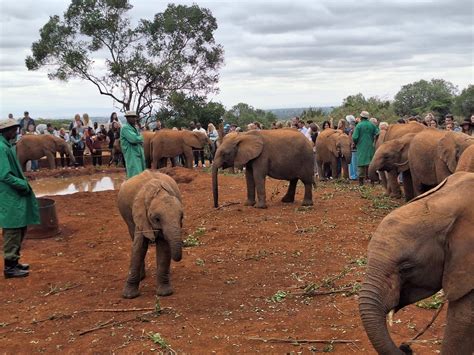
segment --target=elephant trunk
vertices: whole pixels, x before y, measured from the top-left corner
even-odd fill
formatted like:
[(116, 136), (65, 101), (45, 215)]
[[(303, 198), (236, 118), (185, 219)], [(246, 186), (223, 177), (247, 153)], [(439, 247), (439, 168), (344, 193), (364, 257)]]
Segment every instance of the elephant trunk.
[(378, 178), (377, 170), (378, 170), (376, 165), (373, 160), (369, 165), (368, 174), (368, 175), (371, 181), (376, 181), (380, 178)]
[(374, 267), (369, 264), (367, 270), (367, 276), (359, 295), (359, 310), (364, 328), (375, 350), (380, 354), (404, 354), (404, 352), (397, 347), (391, 338), (388, 331), (386, 320), (386, 316), (392, 308), (388, 299), (398, 299), (398, 287), (394, 290), (387, 282), (386, 277), (383, 270), (386, 266)]
[(214, 207), (216, 208), (219, 206), (218, 201), (218, 169), (217, 165), (213, 164), (212, 169), (212, 183), (213, 191)]
[(74, 164), (76, 161), (71, 147), (69, 145), (67, 148), (67, 154), (69, 157), (71, 164)]
[(177, 262), (182, 259), (182, 251), (183, 243), (181, 237), (181, 228), (173, 226), (171, 227), (163, 227), (163, 233), (165, 238), (168, 242), (170, 247), (171, 255), (172, 259)]

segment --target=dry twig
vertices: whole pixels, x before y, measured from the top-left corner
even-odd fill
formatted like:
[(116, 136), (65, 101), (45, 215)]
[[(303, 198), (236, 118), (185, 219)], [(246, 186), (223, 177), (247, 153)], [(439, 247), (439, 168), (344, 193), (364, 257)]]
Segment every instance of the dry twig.
[(216, 208), (216, 210), (220, 209), (234, 205), (238, 205), (240, 203), (238, 202), (227, 202), (229, 203), (224, 203), (224, 204)]
[(90, 310), (93, 312), (125, 312), (144, 311), (154, 311), (155, 309), (154, 307), (150, 307), (148, 308), (139, 308), (121, 309), (98, 309)]
[(44, 297), (62, 292), (76, 288), (82, 286), (82, 284), (74, 284), (72, 285), (68, 285), (63, 288), (52, 288), (49, 292), (44, 295)]

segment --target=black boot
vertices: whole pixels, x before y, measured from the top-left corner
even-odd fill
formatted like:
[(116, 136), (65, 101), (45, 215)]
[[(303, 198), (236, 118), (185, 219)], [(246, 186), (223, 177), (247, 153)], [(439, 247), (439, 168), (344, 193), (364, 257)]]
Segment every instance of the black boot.
[(26, 270), (22, 270), (18, 267), (18, 263), (15, 259), (15, 261), (9, 260), (4, 260), (4, 277), (7, 278), (14, 278), (25, 277), (29, 275), (29, 272)]
[(359, 186), (363, 186), (364, 184), (364, 178), (363, 177), (359, 177)]
[(25, 264), (18, 263), (17, 266), (18, 269), (23, 270), (29, 270), (30, 266), (30, 265), (25, 263)]

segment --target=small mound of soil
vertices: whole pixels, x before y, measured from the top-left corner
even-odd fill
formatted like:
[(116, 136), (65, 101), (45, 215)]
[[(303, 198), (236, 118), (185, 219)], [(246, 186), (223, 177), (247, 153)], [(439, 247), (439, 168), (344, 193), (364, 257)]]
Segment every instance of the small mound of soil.
[(188, 183), (192, 182), (197, 176), (199, 174), (195, 171), (187, 168), (179, 167), (167, 167), (159, 169), (159, 172), (166, 174), (170, 176), (178, 183)]

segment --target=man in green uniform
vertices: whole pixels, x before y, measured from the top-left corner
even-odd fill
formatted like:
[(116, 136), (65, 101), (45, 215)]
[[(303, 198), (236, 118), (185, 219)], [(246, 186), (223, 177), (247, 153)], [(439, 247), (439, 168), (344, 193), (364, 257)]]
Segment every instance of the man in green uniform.
[(143, 137), (136, 126), (137, 120), (136, 112), (132, 111), (127, 111), (125, 115), (127, 122), (121, 129), (120, 134), (120, 140), (122, 152), (125, 160), (126, 166), (127, 178), (130, 178), (143, 172), (146, 168), (145, 158), (143, 145), (144, 141)]
[(10, 142), (16, 138), (19, 125), (14, 119), (9, 119), (5, 120), (0, 120), (0, 227), (3, 228), (4, 270), (4, 278), (21, 277), (29, 276), (29, 264), (19, 264), (21, 244), (26, 233), (27, 225), (36, 224), (40, 224), (38, 205), (36, 198), (21, 169), (15, 153)]
[(369, 113), (363, 110), (360, 114), (361, 121), (356, 125), (352, 138), (357, 148), (357, 160), (359, 181), (359, 185), (363, 186), (364, 180), (368, 174), (368, 168), (373, 157), (375, 150), (374, 142), (376, 137), (379, 133), (379, 128), (369, 121)]

